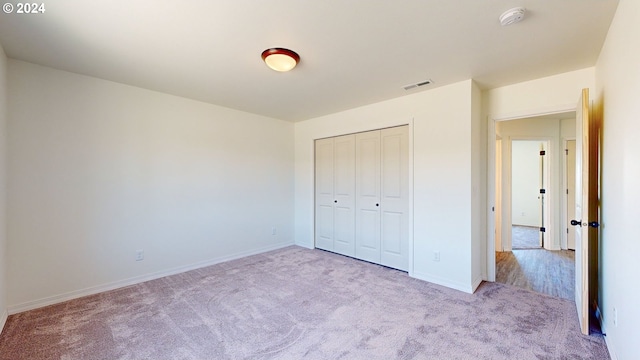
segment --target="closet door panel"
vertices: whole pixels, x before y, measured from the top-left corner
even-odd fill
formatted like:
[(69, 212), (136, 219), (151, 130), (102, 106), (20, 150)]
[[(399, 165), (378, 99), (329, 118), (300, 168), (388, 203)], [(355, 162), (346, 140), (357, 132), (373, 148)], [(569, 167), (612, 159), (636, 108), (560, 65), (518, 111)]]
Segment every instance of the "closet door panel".
[(356, 257), (368, 261), (379, 263), (380, 259), (380, 145), (380, 131), (371, 131), (356, 135)]
[(381, 238), (381, 264), (387, 266), (406, 271), (409, 263), (408, 252), (409, 248), (408, 243), (408, 177), (409, 173), (408, 150), (408, 126), (403, 126), (381, 130), (381, 165), (382, 169), (381, 200), (382, 205)]
[(334, 138), (334, 192), (335, 196), (334, 205), (334, 251), (344, 255), (351, 256), (355, 256), (355, 135), (346, 135)]
[(386, 211), (383, 210), (382, 215), (382, 224), (384, 224), (381, 237), (384, 241), (382, 250), (387, 256), (390, 254), (397, 256), (401, 256), (403, 251), (403, 231), (402, 227), (403, 223), (403, 214), (401, 213)]
[(380, 241), (380, 215), (379, 211), (364, 209), (362, 209), (360, 213), (360, 220), (357, 232), (359, 241), (360, 253), (360, 258), (369, 261), (373, 261), (379, 259)]
[(333, 221), (333, 206), (323, 206), (321, 205), (317, 207), (316, 214), (316, 247), (321, 249), (328, 250), (333, 250), (333, 240), (334, 236)]
[(333, 169), (334, 147), (334, 138), (316, 140), (315, 145), (315, 198), (316, 203), (315, 214), (315, 247), (326, 250), (333, 250), (334, 236), (334, 212), (333, 208), (334, 204), (334, 173)]

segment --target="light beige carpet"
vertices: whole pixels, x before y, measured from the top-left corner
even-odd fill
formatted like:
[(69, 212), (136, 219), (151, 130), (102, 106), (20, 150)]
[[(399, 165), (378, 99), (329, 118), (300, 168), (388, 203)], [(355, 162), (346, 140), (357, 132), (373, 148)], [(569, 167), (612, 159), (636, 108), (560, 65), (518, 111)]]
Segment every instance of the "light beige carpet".
[(603, 338), (583, 336), (579, 331), (574, 303), (497, 283), (485, 283), (472, 295), (413, 279), (398, 271), (317, 250), (289, 247), (284, 249), (213, 266), (113, 291), (11, 316), (0, 338), (0, 359), (378, 359), (609, 359)]
[(539, 236), (540, 233), (539, 228), (535, 227), (514, 225), (512, 227), (512, 249), (541, 249), (540, 243)]

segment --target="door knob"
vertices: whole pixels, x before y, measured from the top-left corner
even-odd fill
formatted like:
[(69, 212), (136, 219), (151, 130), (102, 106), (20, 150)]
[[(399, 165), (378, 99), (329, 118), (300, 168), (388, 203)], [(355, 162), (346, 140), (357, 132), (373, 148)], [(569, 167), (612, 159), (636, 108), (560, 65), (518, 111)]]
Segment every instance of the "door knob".
[(585, 223), (583, 224), (580, 219), (580, 221), (575, 220), (571, 220), (570, 223), (573, 226), (588, 226), (594, 228), (598, 228), (600, 224), (598, 222), (592, 221), (594, 222)]
[(337, 203), (339, 201), (335, 200), (334, 199), (334, 203)]
[(379, 205), (379, 203), (376, 203), (376, 207), (380, 206)]

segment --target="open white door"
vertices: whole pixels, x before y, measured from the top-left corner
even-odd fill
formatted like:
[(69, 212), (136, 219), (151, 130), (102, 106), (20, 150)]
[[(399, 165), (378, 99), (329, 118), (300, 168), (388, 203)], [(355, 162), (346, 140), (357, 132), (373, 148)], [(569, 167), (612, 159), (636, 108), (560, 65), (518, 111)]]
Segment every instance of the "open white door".
[(575, 200), (576, 209), (574, 218), (571, 222), (575, 230), (575, 298), (582, 334), (589, 334), (589, 298), (590, 258), (596, 254), (590, 254), (590, 241), (596, 240), (590, 237), (589, 230), (598, 226), (597, 220), (593, 214), (597, 214), (595, 210), (597, 191), (597, 179), (593, 176), (597, 169), (590, 161), (597, 161), (597, 140), (591, 132), (594, 128), (589, 112), (589, 90), (583, 88), (576, 111), (576, 162), (575, 171), (576, 175)]

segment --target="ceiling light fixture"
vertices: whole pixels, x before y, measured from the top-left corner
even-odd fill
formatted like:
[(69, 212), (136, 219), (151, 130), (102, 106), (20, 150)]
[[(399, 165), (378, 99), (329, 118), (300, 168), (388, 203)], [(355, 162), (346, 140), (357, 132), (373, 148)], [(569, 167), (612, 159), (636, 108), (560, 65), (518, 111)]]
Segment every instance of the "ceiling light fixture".
[(300, 56), (295, 52), (291, 50), (283, 48), (271, 48), (263, 51), (261, 56), (266, 65), (275, 71), (284, 72), (292, 70), (296, 66), (300, 59)]
[(499, 18), (501, 26), (507, 26), (519, 22), (524, 18), (526, 10), (524, 7), (516, 7), (505, 11)]

